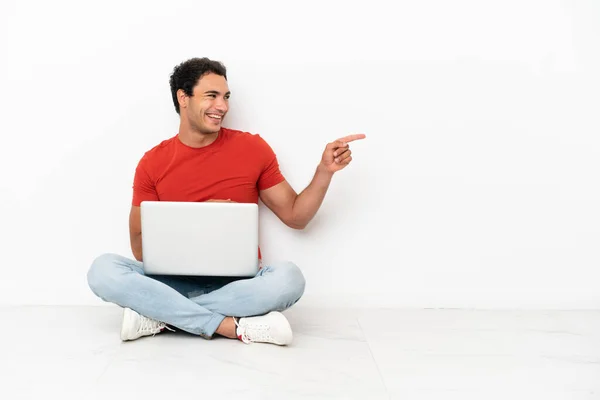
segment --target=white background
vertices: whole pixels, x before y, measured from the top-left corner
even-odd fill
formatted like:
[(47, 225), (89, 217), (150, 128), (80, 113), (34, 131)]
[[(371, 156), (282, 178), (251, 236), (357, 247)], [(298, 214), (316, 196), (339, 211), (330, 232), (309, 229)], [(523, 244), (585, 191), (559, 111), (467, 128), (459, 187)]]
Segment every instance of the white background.
[(308, 281), (305, 301), (384, 306), (492, 308), (598, 308), (600, 304), (600, 135), (600, 3), (595, 1), (444, 1), (350, 2), (170, 1), (2, 1), (0, 8), (0, 200), (0, 304), (102, 304), (88, 289), (85, 274), (94, 257), (108, 251), (130, 256), (128, 228), (134, 166), (145, 151), (177, 132), (178, 122), (167, 81), (174, 66), (190, 57), (205, 56), (225, 62), (233, 95), (226, 126), (263, 135), (277, 153), (283, 173), (298, 192), (309, 183), (326, 143), (351, 133), (366, 133), (369, 138), (353, 146), (353, 165), (336, 175), (321, 211), (305, 231), (292, 231), (261, 207), (261, 243), (267, 261), (290, 258), (302, 268)]

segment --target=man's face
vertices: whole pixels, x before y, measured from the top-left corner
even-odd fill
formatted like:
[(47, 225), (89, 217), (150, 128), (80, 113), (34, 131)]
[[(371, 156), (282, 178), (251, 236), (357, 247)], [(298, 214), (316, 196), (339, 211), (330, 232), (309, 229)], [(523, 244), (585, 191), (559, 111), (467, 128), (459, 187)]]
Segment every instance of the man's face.
[(220, 130), (222, 122), (228, 110), (230, 93), (226, 79), (222, 76), (210, 73), (201, 77), (193, 90), (193, 97), (184, 96), (182, 105), (180, 102), (181, 116), (188, 118), (190, 124), (193, 129), (201, 133), (206, 134), (216, 133)]

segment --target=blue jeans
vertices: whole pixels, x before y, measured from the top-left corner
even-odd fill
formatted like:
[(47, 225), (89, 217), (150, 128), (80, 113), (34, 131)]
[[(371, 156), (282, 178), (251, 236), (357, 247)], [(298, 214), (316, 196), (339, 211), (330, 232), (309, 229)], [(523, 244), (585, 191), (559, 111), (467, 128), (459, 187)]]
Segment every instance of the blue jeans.
[(94, 260), (87, 275), (89, 286), (96, 295), (105, 301), (134, 310), (140, 314), (205, 338), (211, 338), (218, 327), (226, 316), (242, 317), (262, 315), (272, 311), (282, 311), (290, 307), (298, 301), (304, 292), (305, 282), (303, 275), (299, 268), (291, 262), (287, 262), (263, 267), (255, 277), (246, 279), (219, 277), (205, 277), (146, 275), (143, 269), (143, 263), (114, 254), (104, 254)]

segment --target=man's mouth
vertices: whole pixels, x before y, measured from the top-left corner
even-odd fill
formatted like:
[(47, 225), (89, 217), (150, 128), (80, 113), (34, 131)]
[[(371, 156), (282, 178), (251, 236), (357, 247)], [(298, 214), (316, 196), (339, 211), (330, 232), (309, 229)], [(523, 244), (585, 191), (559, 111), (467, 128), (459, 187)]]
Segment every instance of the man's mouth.
[(211, 114), (207, 113), (206, 116), (210, 119), (215, 122), (220, 122), (222, 120), (223, 116), (218, 114)]

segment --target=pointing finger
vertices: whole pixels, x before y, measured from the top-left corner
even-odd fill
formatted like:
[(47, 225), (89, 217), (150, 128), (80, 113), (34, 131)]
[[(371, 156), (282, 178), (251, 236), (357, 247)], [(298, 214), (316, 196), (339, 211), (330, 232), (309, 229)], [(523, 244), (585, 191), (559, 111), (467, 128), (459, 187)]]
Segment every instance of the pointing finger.
[(345, 137), (339, 139), (337, 140), (346, 143), (351, 142), (357, 140), (365, 139), (367, 135), (363, 134), (352, 134), (354, 135), (349, 135)]

